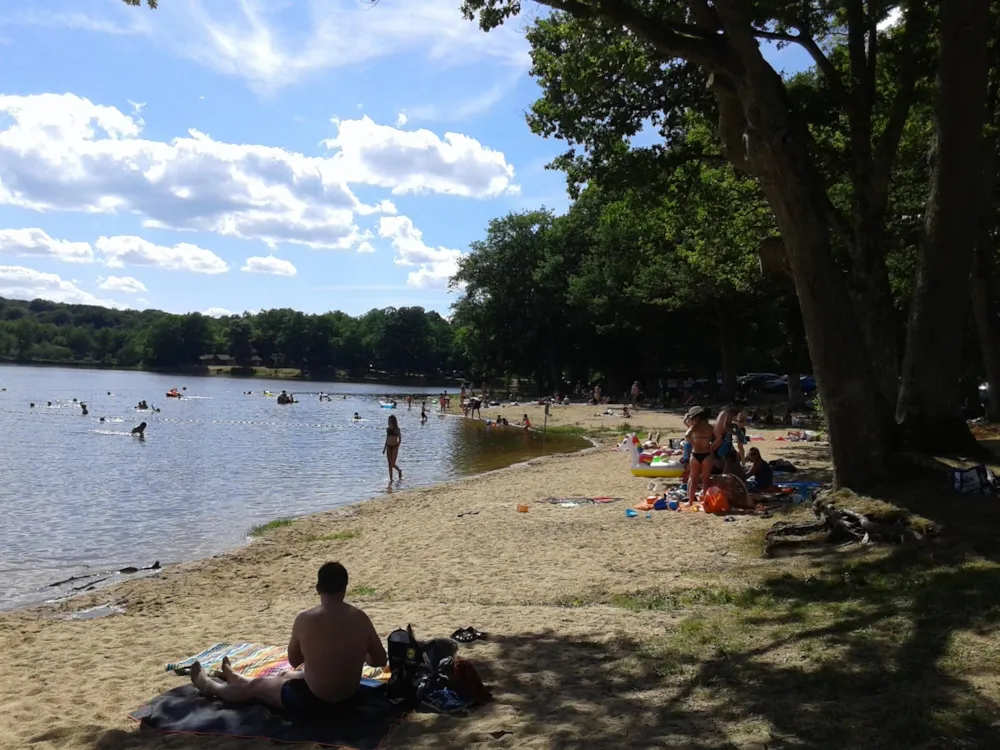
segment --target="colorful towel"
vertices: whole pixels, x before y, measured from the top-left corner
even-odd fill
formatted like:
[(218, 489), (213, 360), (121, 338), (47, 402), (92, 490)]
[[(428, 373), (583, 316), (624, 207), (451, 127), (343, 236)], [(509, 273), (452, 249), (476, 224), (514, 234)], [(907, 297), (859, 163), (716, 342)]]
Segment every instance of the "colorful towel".
[[(179, 675), (189, 675), (191, 665), (198, 660), (210, 674), (220, 668), (223, 658), (228, 656), (234, 671), (249, 679), (253, 679), (283, 672), (292, 669), (287, 657), (287, 647), (271, 646), (252, 643), (217, 643), (196, 655), (177, 662), (166, 665), (166, 671), (171, 671)], [(382, 683), (388, 681), (390, 675), (388, 669), (365, 665), (361, 676), (363, 680), (370, 680)]]
[(552, 497), (543, 499), (539, 502), (557, 505), (567, 505), (567, 507), (572, 507), (576, 505), (595, 504), (604, 504), (616, 502), (622, 500), (622, 498), (602, 496), (589, 498), (583, 497), (566, 497), (560, 498)]

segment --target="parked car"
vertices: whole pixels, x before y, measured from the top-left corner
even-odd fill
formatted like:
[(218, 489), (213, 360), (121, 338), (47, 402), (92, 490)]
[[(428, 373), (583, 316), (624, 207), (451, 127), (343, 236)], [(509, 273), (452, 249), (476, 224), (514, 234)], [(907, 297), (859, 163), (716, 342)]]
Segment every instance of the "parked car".
[(780, 375), (773, 373), (748, 373), (741, 376), (737, 379), (738, 385), (742, 388), (748, 388), (761, 389), (761, 386), (769, 382), (782, 379)]

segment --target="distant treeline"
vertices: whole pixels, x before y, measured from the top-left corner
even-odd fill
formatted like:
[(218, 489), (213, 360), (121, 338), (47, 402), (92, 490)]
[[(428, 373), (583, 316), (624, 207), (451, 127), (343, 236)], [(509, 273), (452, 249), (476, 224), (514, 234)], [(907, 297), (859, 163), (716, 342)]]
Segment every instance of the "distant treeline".
[(38, 299), (30, 301), (0, 299), (0, 361), (88, 364), (125, 368), (170, 368), (197, 365), (229, 365), (240, 368), (260, 367), (295, 368), (308, 373), (332, 373), (340, 370), (360, 376), (374, 369), (392, 375), (447, 375), (464, 371), (467, 363), (458, 352), (451, 323), (436, 312), (417, 307), (375, 309), (356, 318), (339, 311), (312, 316), (286, 308), (215, 318), (196, 313), (177, 315), (154, 310), (116, 310), (94, 306), (56, 303)]

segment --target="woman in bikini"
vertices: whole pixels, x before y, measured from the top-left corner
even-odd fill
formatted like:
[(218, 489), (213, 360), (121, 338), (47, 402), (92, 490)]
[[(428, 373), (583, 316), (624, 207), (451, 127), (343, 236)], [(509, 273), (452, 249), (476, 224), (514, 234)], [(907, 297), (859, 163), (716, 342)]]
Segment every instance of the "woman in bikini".
[(396, 462), (401, 441), (401, 432), (395, 415), (390, 415), (388, 418), (385, 443), (383, 449), (383, 454), (387, 456), (389, 476), (389, 483), (391, 486), (393, 479), (393, 469), (397, 470), (399, 480), (402, 480), (402, 473)]
[(704, 408), (698, 407), (692, 407), (688, 412), (685, 419), (691, 424), (685, 436), (691, 445), (690, 469), (688, 483), (688, 506), (693, 505), (699, 486), (708, 487), (714, 465), (714, 461), (711, 448), (714, 438), (713, 428), (706, 417)]

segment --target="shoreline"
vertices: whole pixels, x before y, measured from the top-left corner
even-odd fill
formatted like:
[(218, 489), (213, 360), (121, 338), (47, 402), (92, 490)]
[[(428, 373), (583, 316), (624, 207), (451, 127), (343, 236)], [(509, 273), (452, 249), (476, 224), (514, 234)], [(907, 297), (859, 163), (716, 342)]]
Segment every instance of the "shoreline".
[[(173, 561), (162, 565), (156, 570), (139, 569), (134, 573), (123, 573), (119, 570), (108, 570), (78, 579), (83, 584), (87, 577), (109, 576), (118, 578), (102, 586), (103, 580), (94, 583), (93, 588), (89, 587), (57, 597), (28, 602), (10, 607), (0, 606), (0, 618), (9, 613), (59, 606), (87, 596), (110, 592), (120, 585), (141, 580), (155, 580), (164, 572), (182, 565), (220, 558), (265, 540), (270, 532), (266, 530), (260, 534), (253, 534), (250, 528), (241, 542), (212, 554), (190, 559)], [(498, 468), (402, 490), (383, 490), (374, 496), (357, 500), (350, 503), (297, 516), (280, 516), (261, 523), (265, 527), (272, 522), (288, 520), (293, 524), (328, 514), (346, 511), (367, 504), (391, 498), (394, 494), (439, 489), (492, 476), (499, 473), (526, 468), (546, 461), (550, 458), (583, 454), (598, 450), (600, 446), (596, 438), (579, 435), (591, 445), (575, 451), (562, 452), (533, 457)], [(446, 413), (441, 416), (463, 419), (461, 414)], [(58, 584), (45, 584), (54, 588)]]
[[(435, 715), (415, 714), (391, 733), (386, 748), (467, 747), (498, 727), (514, 731), (516, 741), (552, 747), (568, 736), (600, 748), (620, 747), (622, 711), (608, 715), (606, 682), (626, 679), (639, 652), (619, 653), (621, 646), (656, 639), (679, 618), (673, 613), (621, 606), (639, 590), (662, 586), (681, 591), (735, 585), (748, 575), (777, 569), (782, 563), (745, 552), (769, 521), (745, 516), (728, 523), (700, 513), (660, 513), (651, 521), (624, 518), (624, 510), (645, 498), (647, 481), (630, 475), (630, 459), (610, 439), (572, 453), (538, 457), (479, 474), (381, 496), (304, 517), (257, 540), (215, 556), (170, 565), (153, 576), (126, 580), (55, 603), (37, 604), (0, 613), (0, 651), (13, 674), (32, 673), (32, 690), (13, 680), (0, 685), (1, 747), (79, 748), (135, 746), (127, 712), (183, 680), (164, 671), (164, 665), (224, 639), (283, 645), (295, 614), (314, 603), (313, 578), (322, 561), (342, 560), (350, 574), (348, 598), (369, 613), (381, 637), (411, 622), (421, 639), (447, 635), (469, 625), (490, 634), (490, 640), (461, 648), (494, 687), (496, 700), (461, 722), (442, 722)], [(549, 424), (618, 429), (620, 420), (592, 416), (593, 407), (563, 407), (550, 416)], [(630, 426), (637, 432), (662, 429), (666, 438), (681, 432), (679, 416), (658, 412), (640, 412)], [(615, 503), (568, 508), (546, 502), (546, 497), (622, 497)], [(823, 467), (817, 445), (800, 444), (782, 452), (806, 449), (795, 462)], [(226, 738), (200, 738), (199, 747), (213, 750), (234, 747)], [(579, 682), (580, 668), (597, 670), (604, 678)], [(72, 620), (70, 615), (95, 608), (106, 616)], [(270, 743), (240, 739), (240, 748), (264, 750)], [(509, 419), (536, 408), (520, 406), (500, 410)], [(142, 734), (150, 748), (168, 747), (149, 733)], [(618, 655), (606, 662), (595, 657), (609, 648)], [(574, 706), (585, 705), (596, 713), (585, 719)], [(45, 654), (46, 669), (37, 670), (36, 654)], [(527, 514), (515, 511), (520, 503), (530, 506)]]

